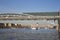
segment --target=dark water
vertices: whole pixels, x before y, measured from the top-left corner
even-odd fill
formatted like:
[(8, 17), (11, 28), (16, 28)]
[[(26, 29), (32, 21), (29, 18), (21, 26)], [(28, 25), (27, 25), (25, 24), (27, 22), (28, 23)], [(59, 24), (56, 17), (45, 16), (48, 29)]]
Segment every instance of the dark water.
[(14, 29), (0, 29), (0, 40), (58, 40), (58, 34), (56, 30), (54, 29), (43, 29), (35, 30), (24, 28), (18, 28)]

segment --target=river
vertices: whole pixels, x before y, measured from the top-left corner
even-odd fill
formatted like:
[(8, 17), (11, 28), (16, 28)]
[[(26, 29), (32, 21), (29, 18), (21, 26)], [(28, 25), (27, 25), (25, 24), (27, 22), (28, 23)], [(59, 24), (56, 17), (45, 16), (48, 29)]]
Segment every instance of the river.
[(4, 28), (6, 29), (0, 29), (0, 40), (58, 40), (58, 32), (54, 29), (40, 29), (36, 30), (24, 28), (8, 28), (10, 29)]

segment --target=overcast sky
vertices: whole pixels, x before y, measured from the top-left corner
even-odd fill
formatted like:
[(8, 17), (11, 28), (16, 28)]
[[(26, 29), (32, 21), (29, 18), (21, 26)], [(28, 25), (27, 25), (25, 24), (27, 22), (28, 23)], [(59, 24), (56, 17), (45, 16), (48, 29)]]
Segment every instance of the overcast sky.
[(0, 12), (43, 12), (56, 11), (60, 10), (60, 0), (0, 0)]

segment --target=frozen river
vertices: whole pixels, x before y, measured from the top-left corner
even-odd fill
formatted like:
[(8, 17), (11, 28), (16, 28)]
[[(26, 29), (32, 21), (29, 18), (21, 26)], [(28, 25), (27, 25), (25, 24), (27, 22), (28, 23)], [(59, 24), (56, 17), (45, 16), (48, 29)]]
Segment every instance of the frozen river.
[[(14, 29), (16, 28), (6, 29), (7, 28), (4, 29), (0, 29), (0, 40), (58, 40), (58, 31), (57, 33), (56, 29), (43, 29), (35, 30), (24, 28), (18, 28)], [(51, 24), (55, 25), (56, 22), (57, 24), (57, 19), (54, 23), (54, 20), (48, 20), (50, 21), (46, 20), (0, 20), (0, 23), (11, 23), (24, 24), (37, 24), (35, 23), (42, 24)]]
[(56, 19), (54, 23), (54, 20), (0, 20), (0, 23), (12, 23), (23, 24), (37, 24), (35, 23), (42, 24), (52, 24), (54, 25), (59, 22), (57, 20)]

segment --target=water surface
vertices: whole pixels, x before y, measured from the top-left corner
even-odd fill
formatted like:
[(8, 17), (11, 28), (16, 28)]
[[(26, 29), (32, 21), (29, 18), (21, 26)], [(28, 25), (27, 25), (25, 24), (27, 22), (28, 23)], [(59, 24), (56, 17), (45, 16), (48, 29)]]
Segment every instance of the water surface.
[(9, 29), (11, 28), (7, 29), (0, 29), (0, 40), (57, 40), (58, 38), (58, 34), (56, 30), (54, 29), (43, 29), (35, 30), (24, 28), (19, 28), (13, 29), (15, 28)]

